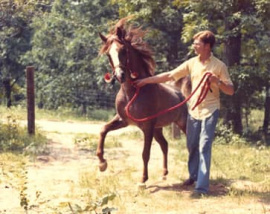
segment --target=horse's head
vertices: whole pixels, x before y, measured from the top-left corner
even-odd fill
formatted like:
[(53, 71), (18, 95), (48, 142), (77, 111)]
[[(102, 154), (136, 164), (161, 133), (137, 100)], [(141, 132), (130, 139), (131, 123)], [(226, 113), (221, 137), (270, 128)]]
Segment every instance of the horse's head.
[(126, 78), (128, 78), (132, 76), (132, 72), (128, 73), (129, 70), (130, 72), (130, 68), (128, 66), (128, 62), (129, 58), (128, 53), (129, 52), (128, 47), (129, 49), (127, 42), (123, 37), (122, 31), (119, 27), (117, 35), (112, 35), (108, 38), (100, 34), (100, 36), (104, 43), (107, 48), (107, 49), (106, 53), (109, 59), (113, 72), (113, 76), (121, 83), (125, 82)]
[(142, 40), (143, 33), (140, 29), (129, 28), (127, 31), (124, 26), (126, 19), (121, 19), (116, 25), (115, 27), (108, 36), (100, 35), (103, 42), (103, 45), (99, 53), (106, 53), (109, 59), (113, 72), (113, 76), (121, 83), (138, 78), (142, 78), (146, 76), (152, 75), (155, 64), (150, 51)]

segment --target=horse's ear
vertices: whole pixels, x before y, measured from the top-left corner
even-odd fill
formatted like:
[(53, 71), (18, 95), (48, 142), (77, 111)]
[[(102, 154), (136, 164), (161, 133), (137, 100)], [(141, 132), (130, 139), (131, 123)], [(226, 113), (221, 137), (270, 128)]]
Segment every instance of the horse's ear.
[(101, 33), (99, 33), (99, 35), (103, 42), (106, 43), (107, 42), (107, 38)]
[(125, 39), (125, 30), (121, 29), (123, 28), (117, 27), (116, 34), (121, 42), (123, 40)]

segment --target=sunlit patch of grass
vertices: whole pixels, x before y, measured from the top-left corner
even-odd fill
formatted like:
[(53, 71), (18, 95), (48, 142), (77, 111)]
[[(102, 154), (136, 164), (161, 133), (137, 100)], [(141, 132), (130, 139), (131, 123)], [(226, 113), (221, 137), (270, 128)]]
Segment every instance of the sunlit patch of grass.
[(143, 135), (142, 131), (138, 129), (139, 130), (132, 131), (128, 131), (120, 134), (119, 137), (119, 138), (130, 139), (135, 140), (133, 139), (139, 140), (143, 140)]
[(213, 165), (214, 171), (221, 172), (226, 178), (235, 179), (239, 179), (243, 180), (247, 179), (256, 182), (262, 181), (265, 179), (265, 175), (270, 173), (270, 167), (269, 163), (270, 159), (270, 149), (266, 148), (262, 150), (257, 149), (256, 147), (252, 147), (245, 145), (241, 146), (241, 149), (238, 144), (237, 146), (233, 145), (213, 145)]
[(20, 120), (26, 120), (27, 118), (27, 110), (26, 108), (19, 105), (20, 106), (12, 107), (8, 108), (2, 105), (0, 105), (1, 120), (2, 119), (4, 119), (11, 115), (11, 114), (16, 115), (17, 119)]
[(5, 115), (0, 122), (0, 151), (6, 152), (20, 152), (20, 153), (24, 152), (24, 153), (29, 155), (33, 155), (33, 156), (38, 154), (45, 153), (47, 150), (47, 140), (43, 133), (38, 129), (36, 127), (35, 134), (36, 135), (29, 135), (26, 127), (22, 127), (19, 121), (20, 119), (20, 115), (16, 115), (18, 114), (9, 110), (3, 115)]
[[(135, 162), (128, 162), (128, 156), (123, 156), (123, 151), (116, 148), (112, 148), (105, 151), (110, 154), (108, 159), (109, 163), (107, 171), (102, 173), (95, 169), (90, 170), (82, 173), (80, 183), (82, 190), (83, 197), (89, 202), (95, 200), (105, 194), (116, 193), (117, 197), (110, 204), (123, 213), (139, 211), (151, 213), (166, 209), (171, 210), (179, 210), (183, 205), (194, 206), (193, 200), (187, 199), (187, 193), (181, 189), (173, 188), (169, 188), (170, 183), (160, 181), (162, 170), (162, 163), (160, 163), (160, 169), (151, 169), (151, 157), (149, 167), (149, 176), (148, 185), (155, 184), (158, 186), (140, 191), (136, 185), (140, 178), (142, 171), (142, 162), (141, 157), (137, 157), (139, 165), (131, 165)], [(248, 144), (215, 144), (214, 142), (212, 156), (211, 181), (212, 186), (220, 187), (212, 197), (201, 199), (198, 210), (202, 212), (207, 211), (205, 205), (206, 201), (215, 201), (218, 203), (228, 202), (233, 204), (237, 203), (242, 206), (251, 201), (257, 202), (261, 199), (265, 203), (269, 203), (269, 191), (270, 187), (268, 162), (269, 164), (270, 150), (266, 147), (262, 148), (252, 147)], [(176, 185), (180, 185), (182, 179), (187, 177), (187, 159), (188, 155), (187, 151), (185, 137), (178, 139), (172, 139), (169, 143), (169, 173), (168, 178), (172, 180)], [(118, 139), (124, 141), (129, 135), (125, 133)], [(140, 137), (140, 134), (136, 134), (128, 139)], [(90, 136), (96, 140), (98, 136)], [(254, 210), (261, 209), (256, 206)], [(153, 203), (153, 201), (158, 201), (158, 203)], [(262, 211), (264, 206), (262, 202)], [(187, 212), (191, 209), (187, 208)]]
[(115, 109), (92, 109), (87, 112), (89, 113), (83, 114), (79, 109), (75, 109), (63, 107), (59, 107), (58, 109), (52, 110), (40, 109), (36, 108), (37, 115), (37, 119), (57, 120), (62, 121), (72, 120), (81, 121), (90, 121), (88, 120), (95, 121), (107, 121), (112, 118), (115, 113)]
[[(36, 119), (42, 120), (41, 119), (56, 121), (68, 121), (72, 120), (81, 121), (107, 121), (112, 118), (115, 113), (115, 109), (93, 109), (87, 114), (82, 114), (79, 109), (75, 109), (64, 107), (60, 107), (57, 109), (51, 110), (45, 109), (41, 109), (36, 107), (35, 109), (35, 113)], [(8, 108), (2, 105), (0, 105), (0, 111), (2, 118), (3, 118), (11, 112), (16, 113), (21, 120), (27, 120), (27, 109), (26, 107), (21, 105), (15, 106)]]
[(270, 200), (269, 196), (270, 184), (270, 148), (259, 149), (258, 147), (253, 147), (246, 145), (238, 146), (240, 145), (214, 145), (213, 148), (212, 165), (211, 172), (212, 178), (217, 178), (221, 179), (228, 189), (228, 196), (233, 197), (248, 197), (267, 198), (269, 204)]
[[(86, 150), (96, 150), (99, 139), (99, 135), (93, 134), (77, 134), (74, 138), (74, 142), (79, 149)], [(122, 147), (121, 139), (119, 137), (115, 136), (107, 136), (105, 142), (105, 147), (106, 149), (111, 148)]]
[(28, 161), (27, 157), (26, 157), (22, 155), (11, 153), (5, 152), (7, 153), (1, 153), (0, 156), (0, 183), (4, 183), (6, 188), (11, 188), (15, 189), (20, 192), (20, 203), (21, 207), (25, 210), (27, 210), (29, 206), (29, 202), (27, 194), (27, 186), (28, 182), (27, 177), (27, 169), (26, 165)]
[(106, 194), (114, 192), (117, 192), (119, 185), (120, 179), (119, 181), (119, 176), (116, 176), (112, 173), (101, 173), (96, 169), (91, 169), (90, 171), (82, 173), (80, 176), (80, 186), (85, 189), (89, 189), (87, 190), (91, 192), (91, 198), (98, 198)]
[(5, 152), (7, 153), (0, 153), (0, 175), (1, 180), (0, 181), (4, 181), (1, 179), (7, 179), (5, 180), (11, 183), (9, 184), (16, 184), (11, 181), (16, 178), (16, 175), (19, 175), (21, 169), (20, 169), (23, 162), (24, 162), (28, 159), (22, 155), (15, 154), (10, 152)]
[(121, 177), (126, 175), (130, 178), (131, 172), (130, 170), (125, 170), (125, 172), (121, 170), (119, 171), (113, 164), (113, 162), (110, 162), (110, 165), (106, 172), (101, 172), (96, 168), (91, 168), (87, 171), (81, 172), (79, 184), (81, 189), (81, 195), (83, 198), (84, 206), (98, 200), (105, 195), (114, 194), (117, 196), (108, 204), (112, 207), (116, 208), (125, 206), (123, 203), (123, 194), (126, 194), (128, 191), (128, 189), (122, 187), (121, 180), (126, 178)]

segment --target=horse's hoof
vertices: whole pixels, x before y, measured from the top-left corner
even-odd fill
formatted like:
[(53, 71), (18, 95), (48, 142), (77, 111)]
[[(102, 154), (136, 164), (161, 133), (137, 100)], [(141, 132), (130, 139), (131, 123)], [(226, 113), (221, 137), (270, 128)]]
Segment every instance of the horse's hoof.
[(138, 190), (145, 190), (146, 188), (146, 184), (144, 183), (139, 183), (137, 184)]
[(107, 168), (107, 161), (106, 160), (103, 162), (99, 163), (99, 170), (102, 172), (106, 170)]

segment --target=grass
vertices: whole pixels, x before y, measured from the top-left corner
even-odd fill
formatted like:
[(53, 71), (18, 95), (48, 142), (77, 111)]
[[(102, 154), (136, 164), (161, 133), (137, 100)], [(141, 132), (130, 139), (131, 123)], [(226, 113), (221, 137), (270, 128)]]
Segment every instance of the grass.
[[(213, 160), (214, 166), (216, 171), (220, 171), (220, 173), (224, 178), (239, 179), (248, 179), (252, 174), (252, 178), (255, 175), (250, 173), (252, 173), (255, 168), (254, 163), (258, 163), (257, 168), (262, 169), (261, 165), (265, 163), (259, 163), (259, 161), (256, 157), (256, 152), (254, 152), (254, 149), (247, 147), (242, 146), (240, 149), (237, 145), (237, 147), (233, 145), (217, 145), (213, 147)], [(262, 151), (258, 152), (261, 153), (265, 153)], [(264, 152), (267, 153), (268, 151)], [(256, 178), (258, 175), (257, 173)]]
[[(171, 147), (170, 146), (169, 167), (169, 180), (162, 182), (158, 180), (161, 174), (162, 168), (153, 168), (153, 156), (149, 163), (149, 174), (148, 189), (141, 191), (137, 188), (136, 184), (141, 175), (141, 169), (142, 161), (140, 156), (138, 160), (141, 164), (135, 166), (128, 158), (119, 165), (120, 150), (110, 157), (110, 167), (106, 173), (101, 173), (97, 171), (86, 172), (82, 172), (81, 177), (81, 187), (85, 189), (91, 189), (87, 198), (100, 197), (105, 194), (116, 193), (117, 197), (111, 202), (111, 206), (117, 208), (122, 213), (159, 213), (160, 210), (182, 210), (178, 213), (190, 213), (191, 207), (197, 206), (193, 213), (209, 213), (209, 204), (213, 205), (212, 211), (218, 213), (230, 213), (229, 210), (234, 209), (238, 209), (240, 213), (268, 213), (270, 208), (265, 205), (270, 203), (270, 181), (269, 177), (270, 173), (270, 147), (261, 148), (247, 144), (242, 145), (234, 144), (213, 144), (213, 150), (211, 176), (212, 195), (199, 202), (189, 199), (187, 192), (192, 191), (192, 189), (185, 190), (180, 187), (180, 183), (187, 177), (186, 163), (187, 159), (187, 153), (185, 145), (185, 139), (178, 140), (169, 139)], [(122, 134), (120, 142), (135, 137), (139, 134), (134, 132), (134, 136), (127, 134)], [(155, 142), (153, 146), (158, 146)], [(223, 207), (223, 212), (219, 210)], [(117, 157), (114, 160), (113, 156)]]
[[(79, 121), (107, 121), (111, 118), (112, 118), (115, 113), (115, 109), (105, 109), (107, 110), (99, 109), (94, 109), (88, 114), (90, 115), (83, 115), (69, 108), (65, 108), (63, 107), (56, 110), (50, 110), (35, 108), (35, 116), (37, 120), (41, 120), (43, 119), (47, 120), (60, 121), (70, 121), (74, 120)], [(9, 108), (9, 109), (2, 105), (0, 105), (0, 112), (2, 116), (2, 118), (6, 118), (10, 113), (10, 112), (15, 113), (20, 120), (27, 120), (27, 110), (25, 107), (21, 106), (20, 105)]]
[[(74, 141), (76, 145), (79, 149), (86, 150), (90, 149), (88, 148), (92, 148), (96, 149), (99, 138), (99, 135), (95, 134), (78, 134), (74, 136)], [(108, 136), (106, 139), (106, 148), (111, 148), (120, 147), (122, 146), (118, 136)]]
[[(248, 143), (242, 144), (237, 143), (227, 144), (214, 143), (213, 150), (211, 175), (212, 197), (203, 199), (204, 201), (195, 213), (208, 213), (206, 205), (208, 200), (219, 204), (222, 203), (239, 208), (239, 213), (246, 212), (245, 206), (249, 207), (250, 213), (266, 213), (270, 211), (265, 204), (270, 204), (270, 148), (265, 146), (263, 147), (252, 145)], [(162, 184), (157, 182), (161, 172), (158, 168), (151, 168), (151, 159), (149, 165), (149, 183), (157, 183), (156, 187), (153, 187), (141, 192), (136, 189), (136, 182), (139, 178), (141, 168), (137, 166), (130, 166), (129, 161), (123, 162), (121, 166), (117, 166), (113, 165), (108, 174), (98, 174), (99, 178), (103, 177), (102, 189), (108, 188), (106, 192), (116, 192), (118, 196), (113, 202), (114, 207), (118, 207), (122, 213), (137, 213), (141, 212), (158, 213), (158, 210), (183, 210), (183, 206), (188, 207), (193, 206), (194, 201), (188, 199), (184, 190), (179, 187), (180, 183), (187, 177), (186, 163), (187, 159), (187, 154), (184, 137), (179, 140), (174, 140), (167, 136), (170, 142), (170, 147), (169, 176), (171, 180)], [(125, 141), (127, 137), (130, 139), (138, 137), (138, 132), (133, 135), (121, 135), (121, 141)], [(116, 171), (120, 172), (119, 176), (112, 176)], [(220, 211), (216, 213), (228, 213)], [(141, 157), (137, 160), (142, 162)], [(158, 203), (154, 203), (151, 201), (158, 201)], [(90, 184), (88, 188), (94, 185)], [(147, 206), (151, 203), (151, 207)]]
[[(139, 151), (134, 151), (138, 156), (133, 155), (126, 150), (133, 150), (124, 144), (129, 142), (132, 144), (138, 141), (142, 141), (142, 135), (139, 131), (113, 136), (109, 135), (106, 139), (106, 157), (110, 164), (106, 172), (101, 173), (93, 164), (79, 173), (79, 184), (70, 184), (70, 192), (58, 207), (52, 207), (49, 198), (46, 206), (50, 207), (53, 213), (80, 213), (79, 208), (83, 210), (94, 204), (99, 205), (95, 209), (96, 213), (102, 213), (105, 208), (114, 208), (118, 210), (111, 213), (143, 213), (172, 213), (207, 213), (226, 214), (235, 213), (240, 214), (244, 213), (255, 214), (259, 213), (266, 214), (270, 212), (270, 148), (263, 144), (250, 143), (238, 136), (230, 135), (233, 140), (228, 142), (224, 139), (218, 137), (213, 144), (211, 176), (211, 196), (198, 200), (190, 199), (189, 195), (193, 188), (183, 188), (179, 185), (188, 176), (187, 167), (187, 152), (185, 138), (177, 139), (171, 139), (170, 129), (166, 128), (164, 132), (169, 142), (169, 175), (167, 181), (160, 181), (162, 170), (161, 153), (151, 153), (149, 165), (149, 179), (146, 190), (140, 190), (137, 185), (142, 173), (141, 146)], [(21, 203), (28, 208), (27, 197), (23, 191), (27, 184), (25, 164), (29, 159), (25, 156), (7, 152), (0, 154), (0, 184), (8, 184), (12, 185), (21, 192)], [(88, 154), (93, 159), (99, 136), (95, 134), (74, 134), (74, 142), (79, 149), (88, 151), (91, 147), (94, 151)], [(61, 113), (57, 114), (44, 111), (37, 111), (37, 119), (76, 120), (73, 116)], [(19, 107), (11, 110), (16, 112), (18, 118), (25, 119), (25, 110)], [(252, 118), (252, 124), (260, 124), (259, 118), (260, 112), (255, 112)], [(154, 141), (152, 151), (159, 150), (159, 145)], [(11, 113), (1, 108), (2, 115), (7, 116)], [(102, 206), (100, 202), (106, 202)], [(90, 211), (84, 213), (95, 213)]]
[(22, 153), (20, 152), (25, 152), (25, 154), (35, 154), (43, 152), (46, 150), (46, 144), (47, 140), (43, 133), (41, 132), (37, 129), (35, 135), (29, 135), (26, 127), (22, 127), (19, 121), (22, 118), (11, 110), (7, 110), (5, 114), (2, 114), (2, 121), (0, 121), (0, 151), (5, 152), (12, 152), (10, 151)]

